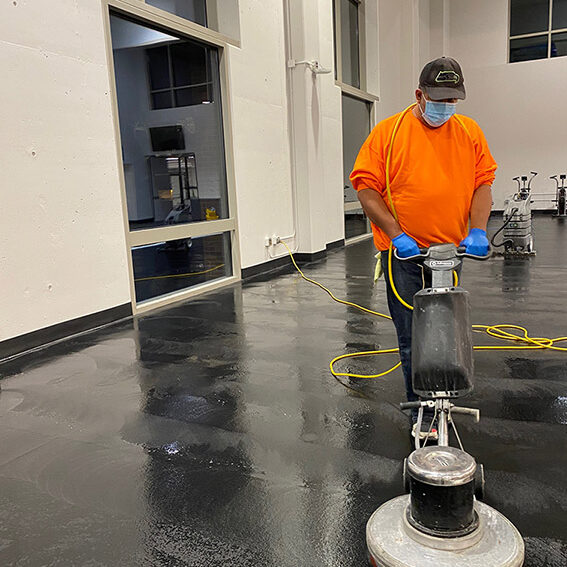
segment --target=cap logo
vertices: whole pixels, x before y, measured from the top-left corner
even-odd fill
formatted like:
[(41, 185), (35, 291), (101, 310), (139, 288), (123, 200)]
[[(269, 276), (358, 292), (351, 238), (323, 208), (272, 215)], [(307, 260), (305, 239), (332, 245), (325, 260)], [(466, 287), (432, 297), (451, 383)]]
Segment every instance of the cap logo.
[(460, 75), (454, 71), (450, 70), (445, 70), (439, 72), (435, 79), (435, 83), (453, 83), (457, 84), (460, 80)]

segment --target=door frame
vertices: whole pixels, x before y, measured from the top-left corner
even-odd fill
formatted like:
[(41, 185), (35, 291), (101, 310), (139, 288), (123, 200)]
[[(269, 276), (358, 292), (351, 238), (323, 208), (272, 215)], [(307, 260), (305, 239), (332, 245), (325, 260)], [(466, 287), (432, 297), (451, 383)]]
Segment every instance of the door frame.
[[(376, 103), (380, 99), (376, 96), (343, 84), (341, 87), (341, 109), (343, 97), (346, 96), (360, 101), (370, 105), (369, 120), (369, 130), (371, 131), (376, 122)], [(367, 227), (367, 232), (363, 234), (347, 239), (345, 237), (345, 245), (353, 244), (372, 237), (372, 231), (369, 218), (366, 219)], [(346, 213), (355, 210), (362, 209), (361, 203), (355, 201), (344, 202), (343, 211), (343, 218)], [(343, 129), (344, 127), (344, 116), (341, 115), (341, 123)], [(345, 173), (343, 170), (343, 188), (345, 179)], [(344, 146), (343, 148), (343, 161), (344, 159)]]

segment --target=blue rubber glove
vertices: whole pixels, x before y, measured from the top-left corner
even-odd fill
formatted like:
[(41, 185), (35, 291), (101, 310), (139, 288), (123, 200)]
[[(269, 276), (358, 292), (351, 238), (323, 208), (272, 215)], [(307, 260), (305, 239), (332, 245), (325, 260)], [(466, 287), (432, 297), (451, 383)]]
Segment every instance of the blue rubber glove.
[(420, 254), (419, 248), (415, 240), (406, 234), (402, 233), (391, 240), (393, 244), (397, 250), (398, 256), (403, 258)]
[(485, 256), (488, 254), (489, 246), (489, 242), (486, 235), (486, 231), (478, 228), (472, 228), (469, 232), (468, 236), (463, 240), (461, 241), (460, 245), (466, 247), (466, 253), (478, 256)]

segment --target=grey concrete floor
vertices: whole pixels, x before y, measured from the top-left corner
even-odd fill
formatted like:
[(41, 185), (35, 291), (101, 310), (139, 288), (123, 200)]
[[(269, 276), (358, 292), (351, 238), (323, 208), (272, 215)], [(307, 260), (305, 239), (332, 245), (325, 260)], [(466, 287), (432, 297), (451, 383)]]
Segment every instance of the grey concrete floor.
[[(408, 418), (395, 407), (404, 394), (399, 370), (384, 379), (353, 385), (361, 394), (344, 388), (328, 373), (328, 361), (337, 354), (396, 345), (392, 324), (330, 301), (325, 293), (291, 273), (244, 283), (140, 318), (70, 340), (0, 366), (0, 564), (6, 566), (74, 565), (191, 566), (249, 565), (306, 566), (365, 566), (364, 526), (378, 505), (401, 493), (401, 462), (410, 450)], [(486, 466), (487, 501), (514, 522), (526, 540), (526, 567), (567, 566), (567, 353), (530, 351), (476, 352), (476, 390), (467, 403), (482, 410), (478, 426), (463, 418), (459, 422), (466, 449)], [(494, 259), (465, 266), (462, 285), (471, 291), (474, 323), (515, 323), (526, 326), (534, 336), (567, 336), (567, 226), (548, 216), (536, 217), (536, 257), (519, 260)], [(305, 266), (306, 273), (331, 288), (341, 298), (385, 310), (384, 282), (372, 287), (373, 251), (369, 241), (331, 253), (325, 260)], [(366, 358), (343, 367), (371, 373), (395, 360)], [(478, 345), (494, 342), (475, 335)]]

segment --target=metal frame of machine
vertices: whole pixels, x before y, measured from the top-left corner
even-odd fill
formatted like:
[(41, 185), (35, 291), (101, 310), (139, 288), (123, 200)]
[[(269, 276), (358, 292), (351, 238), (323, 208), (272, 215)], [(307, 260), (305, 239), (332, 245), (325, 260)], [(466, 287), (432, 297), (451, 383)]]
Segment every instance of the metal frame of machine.
[[(517, 192), (506, 199), (504, 203), (505, 207), (503, 218), (504, 223), (500, 229), (496, 232), (492, 239), (492, 244), (494, 248), (503, 247), (503, 254), (507, 256), (516, 255), (535, 255), (531, 205), (533, 201), (531, 197), (531, 183), (537, 172), (531, 171), (529, 181), (526, 175), (514, 177), (513, 180), (517, 182), (518, 186)], [(503, 231), (503, 242), (499, 244), (495, 243), (496, 236)]]
[(561, 174), (552, 176), (551, 175), (550, 179), (554, 179), (556, 183), (556, 195), (554, 201), (557, 207), (556, 212), (553, 216), (557, 218), (563, 218), (567, 217), (567, 189), (565, 186), (567, 175), (565, 174)]

